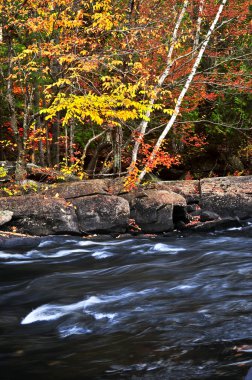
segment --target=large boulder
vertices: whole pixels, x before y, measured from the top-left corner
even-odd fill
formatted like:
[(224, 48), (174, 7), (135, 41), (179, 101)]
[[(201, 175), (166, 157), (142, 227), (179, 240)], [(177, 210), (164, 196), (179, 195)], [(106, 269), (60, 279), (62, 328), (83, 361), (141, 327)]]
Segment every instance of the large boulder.
[(121, 197), (98, 194), (94, 195), (75, 198), (71, 200), (75, 208), (78, 219), (81, 232), (86, 233), (123, 233), (127, 229), (130, 214), (129, 203)]
[(12, 218), (13, 216), (13, 212), (8, 210), (0, 210), (0, 226), (5, 224), (9, 222)]
[(243, 177), (222, 177), (205, 179), (200, 181), (201, 187), (201, 202), (200, 202), (202, 209), (215, 212), (222, 217), (238, 217), (242, 219), (252, 218), (252, 176), (245, 176)]
[[(200, 180), (173, 180), (171, 181), (160, 181), (150, 182), (143, 185), (139, 185), (137, 191), (154, 190), (162, 190), (176, 193), (182, 195), (186, 199), (188, 203), (198, 203), (200, 198)], [(120, 196), (124, 196), (128, 193), (125, 189), (123, 179), (117, 178), (118, 179), (109, 180), (109, 182), (106, 182), (113, 193)]]
[(165, 181), (154, 183), (148, 185), (148, 188), (152, 188), (158, 190), (162, 190), (171, 191), (181, 195), (186, 199), (188, 204), (193, 203), (198, 203), (200, 198), (200, 184), (199, 180), (173, 180), (171, 181)]
[(43, 194), (50, 196), (55, 196), (66, 199), (71, 199), (78, 198), (91, 195), (103, 194), (104, 195), (108, 194), (108, 186), (106, 181), (101, 179), (96, 179), (94, 180), (83, 181), (77, 182), (67, 183), (55, 184), (50, 186), (46, 186), (43, 191)]
[(55, 198), (47, 198), (41, 195), (34, 195), (30, 196), (24, 196), (4, 197), (0, 198), (0, 210), (7, 210), (13, 212), (13, 218), (4, 226), (7, 228), (16, 227), (17, 231), (33, 235), (48, 235), (52, 234), (75, 233), (73, 234), (79, 233), (78, 223), (74, 207), (64, 200)]
[(130, 217), (135, 220), (136, 224), (140, 227), (143, 232), (152, 233), (159, 233), (173, 230), (174, 224), (174, 210), (179, 213), (183, 214), (183, 210), (185, 210), (186, 205), (186, 201), (184, 197), (171, 191), (148, 189), (150, 190), (140, 190), (123, 195), (129, 202), (130, 206)]

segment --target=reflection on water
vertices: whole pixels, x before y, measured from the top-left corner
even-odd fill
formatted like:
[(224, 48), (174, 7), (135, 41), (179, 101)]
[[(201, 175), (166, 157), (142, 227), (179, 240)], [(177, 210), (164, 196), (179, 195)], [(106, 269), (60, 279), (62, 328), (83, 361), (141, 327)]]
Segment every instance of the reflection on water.
[(31, 246), (0, 249), (0, 358), (1, 380), (10, 380), (24, 377), (28, 379), (64, 379), (131, 380), (240, 379), (252, 380), (252, 226), (249, 222), (243, 229), (234, 229), (216, 234), (150, 239), (131, 238), (127, 240), (93, 241), (67, 237), (49, 237), (38, 240)]

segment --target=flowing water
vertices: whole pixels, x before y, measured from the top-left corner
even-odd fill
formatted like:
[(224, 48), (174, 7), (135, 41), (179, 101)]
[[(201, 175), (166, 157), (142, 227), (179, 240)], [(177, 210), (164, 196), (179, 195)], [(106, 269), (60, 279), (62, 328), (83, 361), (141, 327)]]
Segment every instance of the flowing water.
[(83, 379), (115, 380), (252, 379), (252, 224), (248, 222), (246, 226), (213, 234), (151, 238), (136, 238), (92, 241), (74, 237), (46, 237), (25, 246), (20, 243), (15, 247), (0, 248), (0, 380), (20, 379), (47, 380)]

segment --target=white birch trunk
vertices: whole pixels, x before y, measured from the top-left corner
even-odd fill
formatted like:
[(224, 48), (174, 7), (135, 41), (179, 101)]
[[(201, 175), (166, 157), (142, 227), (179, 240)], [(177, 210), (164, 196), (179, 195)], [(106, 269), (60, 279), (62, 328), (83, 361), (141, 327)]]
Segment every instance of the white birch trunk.
[[(181, 11), (178, 18), (174, 29), (170, 47), (167, 56), (167, 62), (166, 67), (162, 74), (159, 77), (157, 85), (155, 86), (153, 95), (149, 103), (149, 107), (144, 116), (144, 120), (140, 123), (139, 130), (140, 136), (144, 136), (148, 125), (148, 120), (151, 114), (153, 105), (154, 105), (156, 97), (165, 80), (169, 74), (173, 63), (172, 57), (174, 49), (178, 39), (178, 31), (182, 21), (188, 5), (189, 1), (185, 0)], [(132, 154), (132, 159), (131, 164), (133, 167), (136, 163), (138, 154), (139, 147), (141, 143), (141, 139), (137, 139), (135, 142)]]
[(197, 22), (196, 27), (196, 33), (194, 43), (193, 50), (196, 50), (198, 48), (200, 40), (201, 27), (202, 23), (202, 17), (205, 1), (206, 0), (200, 0), (199, 10)]
[(183, 88), (177, 100), (172, 117), (167, 124), (165, 128), (159, 137), (148, 160), (148, 161), (143, 170), (140, 174), (138, 178), (139, 183), (144, 177), (150, 165), (153, 161), (164, 139), (172, 127), (177, 118), (180, 110), (181, 104), (185, 96), (196, 73), (198, 67), (201, 61), (202, 57), (209, 42), (210, 38), (212, 34), (215, 29), (217, 23), (223, 10), (223, 9), (227, 2), (227, 0), (222, 0), (222, 1), (216, 14), (214, 20), (211, 25), (206, 36), (205, 40), (201, 46), (198, 54), (191, 71)]

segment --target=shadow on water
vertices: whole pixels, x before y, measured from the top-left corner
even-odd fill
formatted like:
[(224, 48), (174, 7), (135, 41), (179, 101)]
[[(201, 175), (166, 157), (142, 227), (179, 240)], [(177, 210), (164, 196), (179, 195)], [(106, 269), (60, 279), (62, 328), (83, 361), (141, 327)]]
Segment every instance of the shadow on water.
[(0, 364), (1, 380), (32, 379), (63, 380), (67, 379), (98, 380), (182, 380), (207, 379), (252, 380), (252, 226), (249, 222), (244, 228), (238, 228), (213, 234), (150, 239), (139, 238), (92, 241), (70, 237), (49, 237), (26, 243), (1, 247), (0, 254)]

